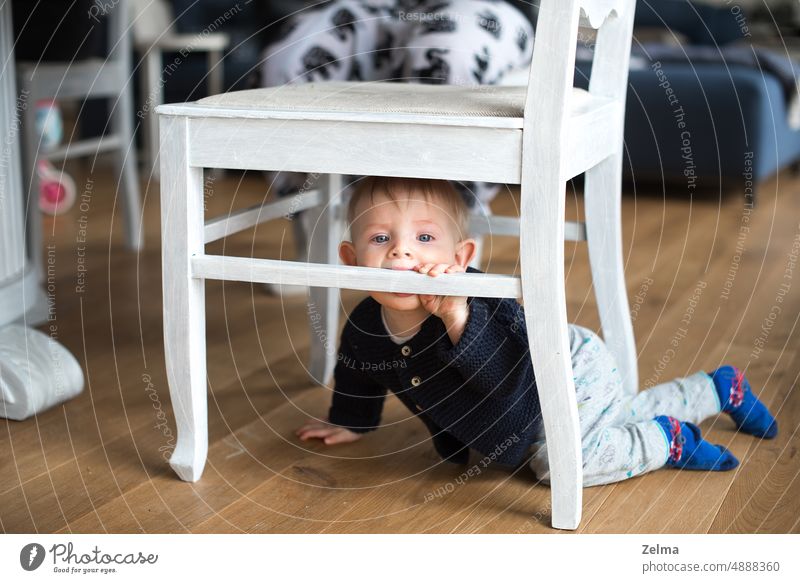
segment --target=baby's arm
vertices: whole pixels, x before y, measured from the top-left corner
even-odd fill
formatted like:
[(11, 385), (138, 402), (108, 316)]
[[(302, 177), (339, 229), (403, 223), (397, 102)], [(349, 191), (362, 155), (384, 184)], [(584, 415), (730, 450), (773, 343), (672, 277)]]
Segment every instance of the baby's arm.
[[(471, 298), (468, 304), (466, 297), (450, 296), (420, 295), (420, 301), (426, 310), (442, 319), (453, 347), (448, 350), (444, 343), (440, 344), (439, 356), (445, 365), (455, 367), (463, 377), (467, 386), (491, 396), (501, 398), (533, 386), (534, 379), (530, 358), (523, 309), (516, 301), (484, 298)], [(444, 273), (460, 273), (466, 270), (459, 265), (435, 264), (419, 264), (413, 268), (421, 273), (435, 277)], [(467, 267), (466, 272), (482, 272)]]
[(460, 340), (448, 348), (447, 343), (439, 343), (439, 356), (444, 365), (456, 368), (470, 388), (494, 397), (502, 398), (534, 386), (535, 381), (529, 351), (523, 309), (516, 301), (508, 299), (470, 298), (469, 317)]
[(338, 362), (334, 370), (334, 389), (332, 402), (327, 419), (309, 419), (296, 433), (302, 441), (311, 438), (320, 438), (328, 445), (351, 442), (360, 439), (362, 434), (375, 429), (379, 426), (384, 402), (387, 390), (358, 368), (355, 355), (343, 331)]

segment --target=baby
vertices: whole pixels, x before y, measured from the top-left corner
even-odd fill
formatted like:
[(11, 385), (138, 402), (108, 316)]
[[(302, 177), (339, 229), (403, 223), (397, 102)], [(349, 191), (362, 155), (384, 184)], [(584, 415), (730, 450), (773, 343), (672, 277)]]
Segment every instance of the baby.
[[(443, 460), (467, 464), (470, 447), (504, 465), (518, 466), (528, 462), (538, 478), (549, 484), (547, 452), (534, 373), (532, 369), (522, 307), (515, 300), (373, 292), (354, 309), (342, 333), (332, 403), (326, 421), (309, 419), (297, 432), (301, 440), (320, 438), (328, 445), (355, 441), (379, 426), (387, 389), (426, 425)], [(723, 366), (709, 374), (701, 371), (651, 388), (632, 397), (625, 395), (615, 361), (601, 339), (589, 329), (569, 324), (571, 356), (581, 432), (584, 486), (615, 482), (666, 466), (685, 469), (721, 471), (735, 468), (739, 462), (726, 448), (706, 442), (695, 424), (722, 411), (730, 415), (740, 431), (764, 438), (777, 435), (777, 422), (750, 389), (748, 381), (736, 367)], [(368, 177), (359, 184), (350, 201), (347, 215), (352, 240), (342, 242), (338, 251), (344, 264), (414, 271), (434, 277), (450, 273), (481, 272), (468, 266), (476, 251), (476, 242), (467, 236), (467, 212), (462, 198), (447, 181), (397, 178)]]

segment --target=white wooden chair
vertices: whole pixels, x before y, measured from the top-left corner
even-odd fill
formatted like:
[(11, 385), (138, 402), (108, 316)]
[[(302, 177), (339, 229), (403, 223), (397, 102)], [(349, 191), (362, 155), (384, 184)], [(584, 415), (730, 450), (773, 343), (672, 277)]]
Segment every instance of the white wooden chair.
[[(207, 426), (204, 279), (310, 285), (312, 301), (323, 315), (328, 339), (337, 337), (338, 288), (431, 294), (524, 298), (526, 323), (548, 445), (552, 494), (552, 525), (570, 530), (579, 526), (582, 503), (582, 456), (568, 335), (564, 282), (564, 238), (587, 239), (604, 338), (618, 360), (628, 391), (637, 391), (636, 355), (623, 272), (620, 213), (623, 124), (634, 0), (541, 0), (528, 87), (473, 87), (414, 85), (391, 83), (314, 83), (231, 93), (191, 103), (160, 106), (165, 351), (169, 383), (179, 436), (170, 464), (183, 480), (196, 481), (201, 475), (207, 455)], [(341, 174), (409, 176), (521, 184), (521, 218), (490, 216), (480, 230), (493, 233), (520, 233), (521, 277), (492, 274), (455, 274), (435, 279), (416, 273), (336, 265), (342, 207), (339, 200)], [(214, 167), (327, 173), (320, 189), (203, 223), (203, 169)], [(317, 217), (308, 263), (205, 254), (204, 244), (259, 223), (307, 208)], [(578, 21), (599, 31), (589, 92), (572, 87)], [(586, 224), (565, 225), (565, 182), (585, 170)], [(312, 375), (327, 381), (335, 361), (335, 352), (324, 350), (319, 334), (312, 334)]]
[(213, 95), (222, 93), (223, 81), (223, 53), (230, 43), (229, 35), (223, 32), (178, 33), (172, 28), (175, 22), (171, 7), (166, 0), (133, 0), (131, 4), (131, 15), (134, 45), (142, 56), (142, 71), (140, 87), (140, 99), (144, 116), (144, 152), (145, 166), (154, 177), (158, 177), (158, 122), (153, 110), (163, 102), (164, 68), (163, 57), (164, 52), (177, 52), (206, 53), (208, 72), (208, 94)]
[[(24, 115), (24, 158), (23, 163), (25, 187), (28, 191), (28, 240), (36, 269), (42, 274), (41, 246), (42, 242), (42, 220), (39, 208), (39, 191), (34, 162), (41, 156), (51, 160), (62, 160), (75, 157), (94, 156), (106, 152), (115, 152), (118, 177), (118, 184), (121, 193), (127, 247), (136, 250), (142, 248), (141, 209), (133, 133), (134, 112), (133, 108), (129, 24), (126, 0), (120, 0), (103, 13), (108, 20), (109, 57), (59, 62), (20, 62), (17, 67), (19, 91), (28, 97)], [(36, 101), (41, 99), (72, 100), (94, 97), (110, 98), (112, 132), (103, 137), (71, 142), (50, 152), (40, 152), (40, 141), (35, 129)]]

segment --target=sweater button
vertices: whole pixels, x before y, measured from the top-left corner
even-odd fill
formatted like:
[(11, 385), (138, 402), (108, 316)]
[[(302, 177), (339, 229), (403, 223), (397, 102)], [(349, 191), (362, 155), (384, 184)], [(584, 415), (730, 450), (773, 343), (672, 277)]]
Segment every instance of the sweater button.
[(419, 376), (416, 376), (411, 379), (411, 384), (416, 387), (417, 386), (421, 384), (422, 380)]
[(410, 346), (406, 345), (401, 348), (401, 352), (403, 356), (408, 356), (411, 354), (412, 350)]

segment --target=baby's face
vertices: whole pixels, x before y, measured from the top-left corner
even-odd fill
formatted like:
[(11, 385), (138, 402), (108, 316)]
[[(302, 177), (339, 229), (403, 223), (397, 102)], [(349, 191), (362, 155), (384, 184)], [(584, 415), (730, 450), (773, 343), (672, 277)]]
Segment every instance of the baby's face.
[[(340, 248), (340, 255), (345, 264), (408, 271), (418, 264), (437, 263), (468, 265), (474, 251), (474, 242), (470, 239), (463, 240), (456, 222), (442, 202), (433, 197), (429, 202), (420, 194), (411, 192), (397, 195), (397, 203), (385, 195), (376, 193), (372, 204), (368, 197), (363, 197), (355, 211), (355, 216), (351, 229), (352, 242), (343, 242)], [(372, 297), (385, 306), (401, 310), (413, 310), (421, 307), (417, 294), (371, 292)]]

